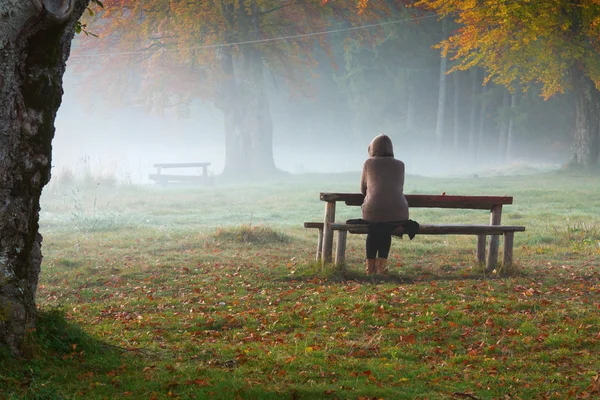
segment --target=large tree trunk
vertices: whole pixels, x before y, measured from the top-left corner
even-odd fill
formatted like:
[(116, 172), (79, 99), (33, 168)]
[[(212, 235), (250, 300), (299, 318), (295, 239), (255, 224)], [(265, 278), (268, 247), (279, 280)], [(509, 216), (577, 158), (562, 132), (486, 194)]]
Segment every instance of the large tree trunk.
[(41, 246), (42, 238), (38, 231), (39, 207), (42, 188), (50, 180), (51, 142), (54, 135), (54, 121), (62, 96), (62, 79), (76, 23), (90, 0), (3, 0), (0, 4), (0, 15), (4, 17), (0, 30), (0, 255), (0, 344), (8, 347), (13, 354), (17, 355), (21, 353), (26, 328), (34, 324), (36, 312), (35, 297), (41, 262)]
[(573, 89), (575, 94), (576, 104), (576, 113), (574, 137), (571, 153), (571, 164), (589, 167), (596, 165), (598, 163), (600, 131), (600, 93), (597, 89), (592, 81), (578, 70), (574, 69), (573, 74)]
[[(271, 175), (279, 170), (275, 167), (273, 152), (273, 128), (270, 107), (264, 84), (264, 68), (262, 55), (259, 49), (252, 45), (243, 45), (235, 56), (229, 46), (220, 50), (221, 63), (223, 75), (216, 104), (224, 113), (226, 147), (224, 175), (243, 177), (257, 177)], [(258, 6), (253, 3), (241, 3), (236, 10), (232, 3), (223, 5), (224, 14), (232, 29), (246, 34), (245, 40), (260, 33), (260, 19)]]
[(229, 93), (227, 104), (222, 107), (224, 113), (226, 140), (226, 153), (224, 174), (239, 176), (264, 176), (276, 172), (273, 155), (273, 129), (268, 99), (264, 89), (263, 81), (262, 60), (260, 56), (247, 49), (243, 57), (242, 66), (243, 72), (239, 78), (233, 77), (229, 78), (236, 80), (229, 85), (234, 91)]

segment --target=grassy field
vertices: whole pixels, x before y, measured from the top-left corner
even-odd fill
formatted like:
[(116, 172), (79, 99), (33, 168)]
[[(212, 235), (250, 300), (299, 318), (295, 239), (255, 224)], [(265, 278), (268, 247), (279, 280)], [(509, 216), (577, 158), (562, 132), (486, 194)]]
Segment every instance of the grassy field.
[[(219, 399), (541, 399), (594, 398), (600, 395), (600, 175), (563, 171), (514, 176), (486, 175), (449, 179), (407, 176), (405, 192), (514, 196), (514, 205), (504, 207), (503, 223), (527, 226), (527, 232), (515, 234), (515, 267), (503, 275), (484, 276), (481, 267), (474, 263), (475, 237), (417, 236), (413, 241), (393, 239), (390, 277), (365, 277), (363, 263), (364, 236), (349, 235), (346, 269), (321, 268), (313, 262), (317, 233), (301, 228), (304, 221), (321, 221), (324, 208), (318, 197), (320, 191), (357, 191), (357, 174), (293, 176), (271, 185), (217, 186), (213, 188), (105, 187), (101, 185), (51, 186), (45, 191), (41, 214), (44, 260), (37, 298), (41, 312), (37, 329), (28, 335), (27, 360), (0, 359), (0, 399), (116, 399), (214, 398)], [(414, 209), (410, 217), (422, 223), (488, 223), (489, 213), (478, 211)], [(338, 220), (360, 217), (360, 208), (339, 206)]]

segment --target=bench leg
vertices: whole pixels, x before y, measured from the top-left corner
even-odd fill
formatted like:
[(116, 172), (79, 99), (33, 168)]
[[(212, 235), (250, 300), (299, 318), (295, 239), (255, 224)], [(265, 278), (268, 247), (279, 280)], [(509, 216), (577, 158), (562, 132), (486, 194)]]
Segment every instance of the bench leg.
[[(488, 256), (486, 268), (486, 272), (490, 272), (494, 270), (498, 261), (499, 235), (491, 235), (489, 244), (488, 249)], [(490, 218), (490, 225), (500, 225), (501, 223), (502, 205), (493, 205), (492, 208)]]
[(499, 235), (491, 235), (487, 257), (486, 271), (490, 272), (494, 270), (498, 261), (499, 239)]
[(489, 250), (487, 255), (486, 270), (487, 273), (491, 273), (496, 267), (498, 260), (498, 248), (496, 247), (497, 248), (492, 248)]
[(316, 261), (318, 262), (320, 261), (322, 257), (323, 241), (323, 229), (321, 228), (319, 229), (318, 230), (318, 238), (316, 256)]
[(345, 254), (347, 235), (347, 231), (344, 231), (340, 230), (339, 232), (338, 230), (337, 241), (335, 260), (335, 265), (340, 265), (344, 263), (345, 261)]
[(486, 249), (486, 242), (487, 236), (485, 235), (477, 235), (477, 243), (476, 254), (477, 262), (482, 265), (485, 261)]
[(514, 232), (506, 232), (504, 235), (504, 243), (503, 266), (505, 268), (510, 268), (512, 265), (513, 257), (512, 252), (513, 254)]
[(331, 263), (332, 259), (333, 237), (333, 232), (329, 223), (333, 223), (335, 220), (335, 210), (336, 202), (327, 202), (325, 211), (323, 239), (323, 254), (322, 256), (323, 264)]

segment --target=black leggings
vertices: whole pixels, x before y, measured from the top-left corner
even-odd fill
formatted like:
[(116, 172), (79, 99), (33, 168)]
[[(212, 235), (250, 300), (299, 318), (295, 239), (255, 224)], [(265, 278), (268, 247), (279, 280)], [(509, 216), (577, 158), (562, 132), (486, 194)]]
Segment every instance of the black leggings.
[(366, 242), (366, 251), (367, 259), (374, 259), (378, 257), (387, 259), (388, 257), (391, 245), (392, 234), (384, 230), (371, 229), (367, 235)]

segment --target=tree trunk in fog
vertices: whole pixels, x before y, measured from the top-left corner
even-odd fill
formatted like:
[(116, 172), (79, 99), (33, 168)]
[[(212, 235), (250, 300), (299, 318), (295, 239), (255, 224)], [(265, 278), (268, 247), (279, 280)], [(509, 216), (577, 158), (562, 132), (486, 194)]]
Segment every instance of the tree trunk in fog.
[(500, 116), (501, 117), (498, 135), (498, 160), (504, 160), (506, 153), (506, 148), (508, 128), (508, 110), (510, 102), (510, 93), (507, 89), (503, 92), (502, 105)]
[(0, 14), (3, 18), (0, 30), (0, 223), (0, 343), (17, 356), (21, 353), (26, 328), (34, 325), (36, 313), (35, 297), (42, 258), (41, 253), (42, 238), (38, 231), (40, 200), (42, 189), (50, 179), (51, 141), (54, 135), (54, 121), (62, 96), (62, 80), (76, 23), (90, 0), (3, 0), (0, 4)]
[(478, 100), (479, 86), (478, 87), (479, 81), (478, 72), (477, 68), (473, 68), (471, 72), (471, 95), (470, 93), (471, 101), (470, 121), (469, 128), (469, 137), (468, 148), (469, 152), (473, 157), (476, 153), (476, 128), (477, 112), (480, 105)]
[(573, 88), (576, 100), (576, 114), (573, 145), (571, 151), (571, 160), (569, 164), (590, 167), (597, 164), (598, 160), (600, 141), (600, 93), (589, 78), (582, 74), (578, 69), (574, 68), (572, 73), (573, 77)]
[[(439, 89), (438, 96), (438, 109), (437, 114), (436, 135), (437, 151), (441, 153), (444, 143), (444, 127), (446, 88), (446, 83), (447, 61), (446, 57), (441, 57), (440, 64)], [(445, 40), (447, 36), (446, 32), (447, 30), (447, 18), (442, 21), (443, 25), (443, 39)]]
[[(274, 164), (273, 149), (273, 130), (270, 107), (264, 84), (264, 70), (262, 54), (256, 46), (247, 45), (241, 47), (237, 56), (233, 56), (231, 47), (220, 48), (220, 56), (223, 75), (220, 85), (216, 106), (224, 112), (226, 154), (223, 175), (243, 177), (256, 177), (270, 175), (278, 171)], [(260, 15), (256, 3), (248, 3), (236, 10), (233, 4), (224, 5), (224, 13), (231, 22), (235, 21), (239, 30), (259, 35)]]
[(454, 71), (454, 111), (453, 142), (453, 148), (455, 152), (459, 149), (460, 129), (460, 77), (458, 71)]
[(504, 159), (509, 160), (513, 157), (513, 152), (515, 128), (515, 118), (518, 102), (518, 91), (511, 94), (510, 101), (510, 106), (508, 126), (507, 132), (505, 152)]
[(405, 128), (408, 133), (412, 133), (414, 126), (414, 116), (415, 112), (414, 103), (414, 93), (413, 84), (411, 80), (410, 74), (411, 73), (407, 72), (407, 100), (406, 119), (406, 123)]
[[(263, 83), (263, 69), (261, 56), (253, 49), (243, 49), (241, 73), (236, 76), (232, 75), (228, 76), (224, 85), (226, 91), (225, 100), (218, 103), (219, 108), (223, 111), (224, 115), (226, 147), (224, 174), (236, 176), (262, 176), (271, 174), (276, 171), (273, 155), (273, 144), (272, 140), (273, 130), (269, 104)], [(233, 63), (233, 57), (228, 55), (229, 60)]]
[(483, 144), (485, 133), (486, 126), (487, 108), (487, 98), (486, 100), (487, 87), (483, 85), (481, 92), (480, 108), (479, 121), (479, 125), (476, 143), (476, 148), (475, 159), (479, 160), (481, 153), (481, 149)]

